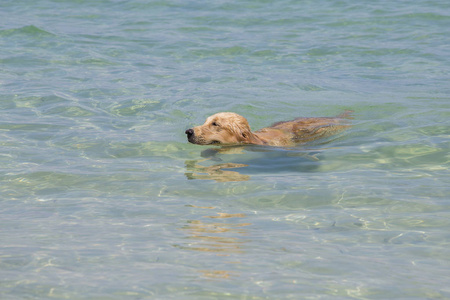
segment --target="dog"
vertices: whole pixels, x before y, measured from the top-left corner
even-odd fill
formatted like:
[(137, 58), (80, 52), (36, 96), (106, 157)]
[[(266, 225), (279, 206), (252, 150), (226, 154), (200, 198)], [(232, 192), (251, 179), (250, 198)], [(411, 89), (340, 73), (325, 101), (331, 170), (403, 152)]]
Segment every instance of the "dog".
[(201, 145), (242, 145), (248, 144), (286, 147), (308, 142), (335, 134), (350, 127), (345, 119), (350, 118), (351, 111), (347, 111), (336, 117), (321, 117), (299, 118), (289, 121), (278, 122), (269, 127), (252, 132), (247, 120), (241, 115), (231, 112), (223, 112), (217, 113), (209, 117), (203, 125), (188, 129), (185, 132), (190, 143)]

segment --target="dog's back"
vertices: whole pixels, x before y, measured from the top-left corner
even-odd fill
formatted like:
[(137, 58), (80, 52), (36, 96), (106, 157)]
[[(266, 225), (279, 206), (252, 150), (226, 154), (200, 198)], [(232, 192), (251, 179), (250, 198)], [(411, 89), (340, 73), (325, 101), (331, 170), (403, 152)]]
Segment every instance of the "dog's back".
[(347, 119), (351, 118), (352, 111), (346, 111), (336, 117), (321, 117), (299, 118), (289, 121), (278, 122), (267, 128), (268, 129), (274, 129), (292, 133), (291, 139), (295, 143), (299, 143), (308, 142), (317, 139), (327, 137), (349, 128), (350, 126), (348, 123)]

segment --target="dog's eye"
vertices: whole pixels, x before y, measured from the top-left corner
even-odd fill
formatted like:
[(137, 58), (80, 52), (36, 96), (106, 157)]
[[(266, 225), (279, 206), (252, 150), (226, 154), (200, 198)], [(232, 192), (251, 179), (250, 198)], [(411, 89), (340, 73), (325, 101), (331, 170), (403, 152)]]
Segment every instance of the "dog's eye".
[(214, 122), (213, 121), (212, 126), (219, 126), (218, 123)]

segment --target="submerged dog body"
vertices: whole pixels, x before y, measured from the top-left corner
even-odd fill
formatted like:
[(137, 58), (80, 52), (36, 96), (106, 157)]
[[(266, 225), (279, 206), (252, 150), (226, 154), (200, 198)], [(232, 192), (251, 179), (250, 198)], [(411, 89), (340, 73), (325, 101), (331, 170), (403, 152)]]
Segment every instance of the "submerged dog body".
[(223, 112), (215, 114), (207, 118), (206, 122), (202, 125), (186, 130), (188, 141), (195, 144), (204, 145), (208, 145), (215, 144), (220, 145), (249, 144), (279, 146), (291, 146), (300, 143), (308, 142), (320, 138), (329, 136), (345, 129), (349, 127), (344, 118), (348, 118), (351, 112), (349, 111), (336, 117), (300, 118), (290, 121), (280, 122), (276, 123), (269, 127), (252, 132), (246, 119), (238, 114), (230, 112)]

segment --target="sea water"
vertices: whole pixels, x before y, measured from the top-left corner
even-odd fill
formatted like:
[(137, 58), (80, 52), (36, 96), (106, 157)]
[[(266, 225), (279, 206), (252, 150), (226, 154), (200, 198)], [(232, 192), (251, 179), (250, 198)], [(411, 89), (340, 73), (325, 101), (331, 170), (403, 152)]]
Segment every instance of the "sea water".
[[(450, 182), (449, 178), (450, 90), (450, 3), (446, 1), (335, 1), (218, 1), (21, 0), (0, 2), (0, 299), (450, 299)], [(248, 147), (226, 151), (187, 143), (184, 131), (220, 111), (233, 111), (246, 117), (254, 130), (297, 117), (338, 115), (346, 110), (353, 110), (352, 128), (328, 140), (292, 148)]]

